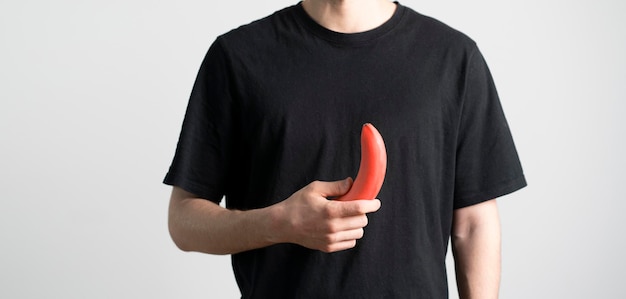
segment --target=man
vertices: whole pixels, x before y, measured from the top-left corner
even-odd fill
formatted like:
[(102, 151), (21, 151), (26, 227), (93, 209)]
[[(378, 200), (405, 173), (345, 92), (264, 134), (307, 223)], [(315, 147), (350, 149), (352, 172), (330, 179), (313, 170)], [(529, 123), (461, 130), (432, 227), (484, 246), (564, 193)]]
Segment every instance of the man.
[[(450, 235), (461, 298), (497, 298), (500, 272), (500, 230), (495, 198), (525, 187), (524, 175), (489, 72), (474, 42), (465, 35), (397, 3), (380, 0), (306, 0), (218, 37), (210, 49), (197, 75), (175, 156), (164, 182), (174, 186), (170, 203), (169, 225), (172, 238), (182, 250), (218, 254), (232, 254), (234, 272), (243, 298), (447, 298), (445, 258)], [(375, 124), (385, 140), (388, 153), (388, 172), (378, 200), (334, 201), (330, 198), (346, 193), (358, 168), (360, 128), (366, 121)], [(227, 207), (218, 206), (224, 195)]]

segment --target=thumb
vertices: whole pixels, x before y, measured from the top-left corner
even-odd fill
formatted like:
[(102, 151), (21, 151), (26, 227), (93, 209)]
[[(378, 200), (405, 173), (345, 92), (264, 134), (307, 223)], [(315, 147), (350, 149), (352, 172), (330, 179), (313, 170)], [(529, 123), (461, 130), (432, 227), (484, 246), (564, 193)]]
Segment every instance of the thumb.
[(353, 182), (352, 178), (349, 177), (343, 180), (327, 182), (317, 182), (315, 190), (325, 197), (335, 197), (340, 196), (348, 192), (351, 187)]

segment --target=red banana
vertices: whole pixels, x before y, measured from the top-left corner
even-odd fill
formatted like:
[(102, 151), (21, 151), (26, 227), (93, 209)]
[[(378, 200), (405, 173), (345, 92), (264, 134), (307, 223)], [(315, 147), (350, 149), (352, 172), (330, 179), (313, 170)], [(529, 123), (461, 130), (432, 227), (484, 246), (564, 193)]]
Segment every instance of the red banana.
[(379, 192), (382, 186), (386, 172), (387, 160), (387, 155), (385, 145), (381, 135), (375, 127), (369, 123), (363, 124), (361, 135), (361, 158), (359, 170), (351, 188), (347, 193), (336, 199), (341, 200), (375, 199)]

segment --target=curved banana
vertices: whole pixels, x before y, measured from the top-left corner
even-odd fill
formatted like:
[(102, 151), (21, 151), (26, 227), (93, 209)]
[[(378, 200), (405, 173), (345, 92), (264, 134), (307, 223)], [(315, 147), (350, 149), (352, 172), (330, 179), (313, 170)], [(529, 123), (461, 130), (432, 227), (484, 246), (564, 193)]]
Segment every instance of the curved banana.
[(375, 127), (369, 123), (363, 124), (361, 135), (361, 158), (359, 170), (351, 188), (347, 193), (336, 199), (341, 200), (375, 199), (379, 192), (382, 186), (386, 172), (387, 160), (387, 155), (385, 145), (381, 135)]

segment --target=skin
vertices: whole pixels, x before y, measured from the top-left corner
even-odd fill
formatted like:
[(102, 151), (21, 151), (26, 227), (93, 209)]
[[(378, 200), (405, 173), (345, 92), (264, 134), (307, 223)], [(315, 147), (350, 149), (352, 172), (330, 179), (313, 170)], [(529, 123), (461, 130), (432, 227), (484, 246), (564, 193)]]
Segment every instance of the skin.
[(455, 210), (453, 217), (453, 226), (451, 235), (452, 251), (454, 257), (458, 289), (460, 298), (466, 299), (477, 298), (483, 298), (487, 299), (498, 298), (501, 266), (501, 234), (499, 216), (496, 199)]
[[(344, 195), (352, 184), (352, 179), (332, 182), (312, 182), (283, 201), (262, 209), (242, 211), (226, 209), (208, 200), (200, 198), (177, 187), (172, 188), (169, 210), (169, 228), (173, 241), (181, 250), (201, 252), (211, 254), (232, 254), (280, 243), (292, 243), (323, 252), (334, 252), (353, 248), (364, 233), (363, 229), (367, 224), (367, 214), (377, 211), (381, 205), (380, 200), (328, 201), (327, 197)], [(454, 211), (451, 242), (456, 268), (457, 284), (461, 299), (477, 298), (486, 299), (498, 297), (500, 277), (500, 225), (496, 200), (492, 200)], [(321, 25), (336, 32), (351, 33), (367, 31), (379, 26), (391, 17), (396, 5), (386, 0), (306, 0), (302, 3), (306, 12)]]
[(396, 8), (395, 4), (386, 0), (305, 0), (302, 3), (304, 9), (315, 21), (324, 27), (333, 31), (344, 33), (354, 33), (361, 32), (373, 29), (379, 26), (391, 18)]
[(280, 243), (294, 243), (312, 249), (328, 252), (333, 252), (353, 248), (364, 233), (363, 229), (368, 223), (366, 214), (377, 211), (381, 205), (380, 200), (330, 201), (326, 197), (344, 195), (349, 189), (353, 180), (347, 179), (341, 181), (329, 182), (314, 181), (281, 202), (263, 209), (243, 211), (226, 209), (210, 201), (199, 198), (177, 187), (173, 188), (169, 210), (169, 229), (174, 242), (181, 250), (202, 252), (212, 254), (232, 254)]

